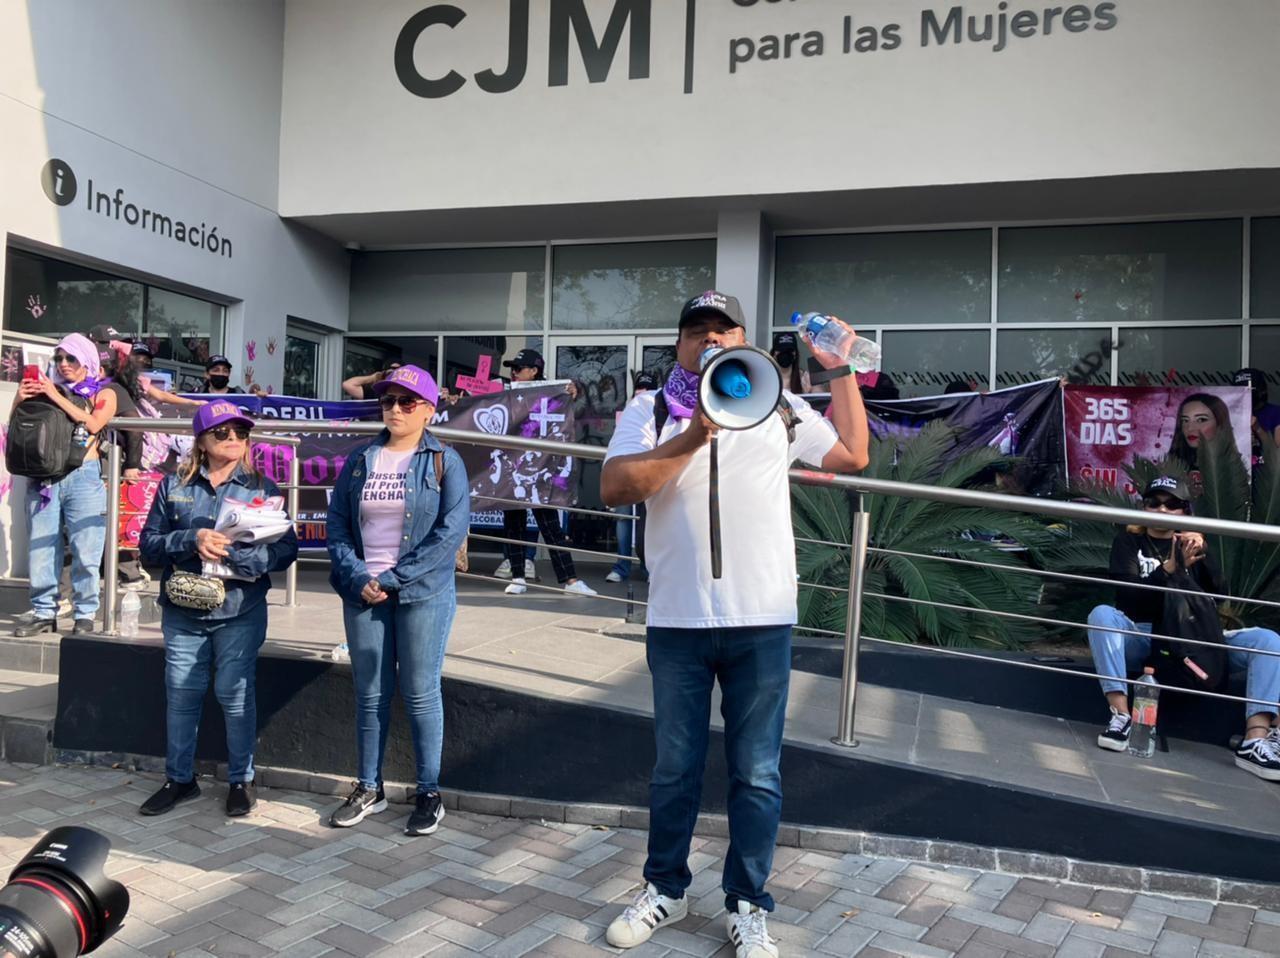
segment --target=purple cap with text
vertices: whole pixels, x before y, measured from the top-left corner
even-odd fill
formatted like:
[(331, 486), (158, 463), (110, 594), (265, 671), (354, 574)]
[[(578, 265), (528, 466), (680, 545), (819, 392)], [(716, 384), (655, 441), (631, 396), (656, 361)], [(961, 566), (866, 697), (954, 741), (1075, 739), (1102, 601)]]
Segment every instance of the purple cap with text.
[(372, 386), (374, 392), (380, 394), (393, 386), (399, 386), (416, 395), (433, 405), (438, 405), (439, 389), (433, 377), (425, 370), (415, 365), (403, 365), (390, 372), (387, 376)]
[(197, 436), (210, 429), (228, 422), (238, 422), (250, 428), (254, 427), (254, 420), (242, 411), (235, 403), (225, 400), (216, 400), (199, 407), (193, 417), (193, 431)]

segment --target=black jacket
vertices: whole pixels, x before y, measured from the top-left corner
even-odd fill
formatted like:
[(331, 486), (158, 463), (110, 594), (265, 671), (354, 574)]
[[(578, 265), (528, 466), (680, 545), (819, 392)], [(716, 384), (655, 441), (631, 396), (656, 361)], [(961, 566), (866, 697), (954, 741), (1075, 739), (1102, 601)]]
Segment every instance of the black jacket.
[[(1118, 582), (1140, 582), (1148, 585), (1167, 586), (1170, 578), (1161, 564), (1168, 559), (1174, 540), (1149, 537), (1144, 533), (1131, 533), (1123, 530), (1113, 541), (1109, 569), (1112, 579)], [(1165, 593), (1150, 589), (1128, 588), (1119, 585), (1116, 589), (1116, 607), (1135, 623), (1151, 623), (1155, 632), (1163, 632), (1162, 624)], [(1207, 556), (1190, 568), (1190, 573), (1202, 590), (1213, 593), (1223, 593), (1219, 573), (1211, 557)]]

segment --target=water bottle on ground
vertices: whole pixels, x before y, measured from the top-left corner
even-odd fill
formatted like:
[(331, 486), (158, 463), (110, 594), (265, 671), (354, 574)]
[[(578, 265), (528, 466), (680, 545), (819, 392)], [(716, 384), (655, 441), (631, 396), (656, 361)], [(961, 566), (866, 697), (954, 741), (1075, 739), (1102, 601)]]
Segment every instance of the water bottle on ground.
[(349, 644), (345, 641), (334, 647), (331, 651), (330, 656), (333, 661), (340, 662), (350, 662)]
[(1159, 687), (1154, 677), (1154, 669), (1146, 666), (1143, 676), (1133, 688), (1132, 716), (1132, 725), (1129, 736), (1128, 753), (1139, 757), (1150, 758), (1154, 754), (1156, 743), (1156, 732), (1158, 709)]
[(141, 601), (137, 591), (129, 589), (124, 591), (120, 604), (120, 612), (119, 631), (121, 636), (128, 637), (137, 637), (139, 630), (139, 622), (141, 610)]
[(878, 369), (881, 353), (879, 345), (872, 340), (860, 337), (840, 324), (831, 322), (836, 317), (816, 312), (794, 312), (790, 322), (797, 327), (810, 346), (837, 356), (854, 367), (857, 372), (870, 372)]

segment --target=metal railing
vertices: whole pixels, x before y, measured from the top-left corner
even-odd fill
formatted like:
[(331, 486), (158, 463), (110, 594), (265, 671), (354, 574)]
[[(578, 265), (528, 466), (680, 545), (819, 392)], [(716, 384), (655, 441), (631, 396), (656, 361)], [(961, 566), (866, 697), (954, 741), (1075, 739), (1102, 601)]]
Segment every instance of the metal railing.
[[(863, 642), (901, 647), (900, 643), (862, 634), (862, 621), (867, 598), (970, 612), (1065, 628), (1088, 629), (1087, 623), (1003, 610), (975, 608), (863, 590), (868, 555), (898, 555), (922, 560), (988, 567), (999, 571), (1079, 583), (1116, 585), (1110, 578), (1035, 568), (1024, 564), (998, 564), (941, 553), (923, 554), (881, 548), (870, 544), (870, 517), (859, 501), (851, 516), (851, 537), (848, 543), (797, 537), (797, 542), (849, 550), (848, 588), (818, 583), (799, 583), (800, 587), (848, 593), (844, 633), (808, 627), (802, 631), (843, 639), (839, 716), (833, 743), (850, 747), (858, 745), (854, 734), (860, 650)], [(932, 486), (793, 468), (788, 475), (795, 484), (843, 490), (850, 494), (870, 494), (1037, 515), (1061, 520), (1101, 522), (1118, 526), (1132, 525), (1280, 543), (1280, 527), (1259, 524), (1001, 494), (985, 491)], [(435, 426), (431, 434), (450, 443), (519, 450), (531, 450), (602, 461), (608, 452), (604, 447), (517, 436), (504, 436)], [(299, 435), (376, 435), (384, 429), (378, 422), (277, 421), (260, 419), (255, 425), (255, 434), (273, 434), (266, 442), (297, 446)], [(1136, 680), (1042, 663), (997, 657), (980, 652), (915, 644), (916, 651), (1095, 680), (1105, 678), (1131, 686)], [(188, 420), (114, 419), (110, 428), (189, 435)], [(119, 450), (112, 445), (109, 455), (109, 528), (116, 528), (119, 490)], [(1213, 691), (1179, 688), (1184, 694), (1278, 708), (1275, 702)], [(298, 490), (330, 487), (299, 485), (299, 457), (290, 459), (289, 508), (296, 521)], [(547, 549), (638, 562), (639, 558), (575, 546), (544, 544)], [(578, 507), (545, 506), (552, 509), (623, 521), (635, 517)], [(1107, 627), (1108, 631), (1151, 638), (1168, 638), (1188, 644), (1214, 644), (1142, 631)], [(531, 545), (528, 541), (472, 532), (470, 538), (503, 545)], [(1275, 608), (1278, 602), (1226, 594), (1210, 594), (1214, 598)], [(108, 589), (104, 625), (108, 632), (115, 629), (114, 589)], [(296, 604), (296, 563), (288, 572), (286, 602)], [(1176, 592), (1177, 588), (1143, 583), (1125, 583), (1126, 588)], [(644, 607), (647, 602), (599, 594), (599, 600)], [(115, 550), (107, 550), (107, 582), (115, 582)], [(493, 576), (460, 572), (462, 578), (484, 581), (502, 581)], [(1234, 648), (1244, 654), (1278, 655), (1270, 649)], [(495, 501), (523, 508), (538, 507), (528, 502), (501, 499)], [(528, 588), (553, 593), (565, 590), (528, 583)]]

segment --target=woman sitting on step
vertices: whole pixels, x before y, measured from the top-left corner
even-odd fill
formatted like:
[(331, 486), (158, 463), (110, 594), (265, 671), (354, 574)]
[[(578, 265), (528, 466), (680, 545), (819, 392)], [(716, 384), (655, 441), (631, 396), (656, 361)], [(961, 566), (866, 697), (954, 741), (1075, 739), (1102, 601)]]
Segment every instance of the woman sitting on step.
[[(1170, 635), (1164, 619), (1165, 591), (1118, 586), (1115, 605), (1099, 605), (1090, 612), (1088, 636), (1097, 674), (1111, 711), (1110, 723), (1097, 737), (1098, 747), (1123, 752), (1127, 747), (1132, 724), (1127, 686), (1122, 679), (1146, 665), (1152, 653), (1152, 640), (1145, 634)], [(1280, 635), (1266, 628), (1246, 628), (1223, 632), (1223, 640), (1230, 649), (1227, 660), (1230, 671), (1247, 670), (1246, 698), (1254, 701), (1245, 704), (1246, 730), (1235, 760), (1238, 766), (1268, 781), (1280, 781), (1280, 730), (1275, 727), (1277, 715), (1274, 709), (1256, 702), (1280, 702), (1280, 656), (1242, 651), (1280, 652)], [(1113, 539), (1109, 569), (1114, 580), (1162, 587), (1185, 569), (1205, 593), (1225, 594), (1202, 534), (1141, 526), (1128, 526)], [(1190, 495), (1184, 484), (1171, 476), (1154, 478), (1144, 491), (1143, 506), (1148, 511), (1190, 515)]]

